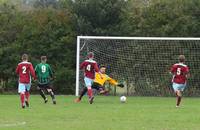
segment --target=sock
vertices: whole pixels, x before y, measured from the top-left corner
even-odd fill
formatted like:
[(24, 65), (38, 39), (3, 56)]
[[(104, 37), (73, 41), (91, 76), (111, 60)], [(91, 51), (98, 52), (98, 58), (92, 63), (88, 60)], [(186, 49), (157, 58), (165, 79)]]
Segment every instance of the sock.
[(82, 90), (80, 95), (79, 97), (80, 101), (84, 95), (85, 95), (88, 90), (87, 87), (84, 87)]
[(50, 95), (53, 101), (55, 100), (55, 97), (53, 91), (52, 92), (51, 90)]
[(177, 96), (177, 104), (175, 105), (179, 106), (181, 101), (181, 96)]
[(21, 105), (24, 106), (25, 94), (24, 93), (20, 93), (20, 95)]
[(45, 101), (46, 97), (43, 90), (41, 88), (40, 90), (40, 94)]
[(29, 101), (30, 94), (27, 90), (25, 93), (26, 101)]
[(90, 99), (93, 95), (92, 88), (90, 87), (88, 87), (88, 95)]

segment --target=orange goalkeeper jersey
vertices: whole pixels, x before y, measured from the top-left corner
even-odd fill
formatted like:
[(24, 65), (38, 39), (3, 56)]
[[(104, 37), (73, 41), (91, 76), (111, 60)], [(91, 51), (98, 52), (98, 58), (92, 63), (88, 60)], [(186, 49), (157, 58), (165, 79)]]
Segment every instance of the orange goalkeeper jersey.
[[(106, 81), (107, 81), (113, 85), (117, 85), (119, 83), (117, 81), (111, 78), (107, 75), (105, 74), (101, 74), (101, 76), (100, 75), (99, 73), (95, 73), (95, 77), (94, 82), (99, 84), (103, 86)], [(102, 79), (101, 77), (102, 76)]]

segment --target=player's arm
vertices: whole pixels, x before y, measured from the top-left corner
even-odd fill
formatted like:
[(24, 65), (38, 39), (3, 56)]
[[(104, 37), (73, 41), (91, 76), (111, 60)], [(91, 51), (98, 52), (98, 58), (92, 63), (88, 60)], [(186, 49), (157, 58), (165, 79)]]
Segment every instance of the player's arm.
[(85, 64), (85, 62), (82, 62), (80, 65), (80, 69), (82, 70), (84, 68)]
[(35, 67), (35, 72), (36, 80), (38, 78), (37, 76), (38, 74), (38, 70), (39, 72), (38, 67), (39, 66), (38, 63)]
[(16, 74), (19, 74), (19, 64), (16, 69)]
[(185, 75), (187, 79), (191, 76), (189, 72), (189, 68), (187, 67), (186, 66), (186, 71)]
[(99, 70), (97, 63), (96, 62), (94, 66), (95, 72), (99, 74), (101, 79), (103, 79), (103, 77)]
[(38, 68), (38, 65), (36, 65), (35, 68), (35, 73), (37, 77)]
[(169, 73), (173, 75), (176, 73), (176, 69), (174, 65), (171, 67), (171, 68)]
[(49, 68), (48, 66), (49, 70), (49, 73), (52, 80), (53, 78), (53, 72), (49, 64)]
[(186, 77), (187, 79), (191, 77), (190, 73), (188, 72), (186, 75)]
[(32, 64), (30, 64), (30, 70), (32, 77), (33, 75), (33, 77), (35, 81), (36, 77), (35, 71)]
[(122, 88), (124, 87), (124, 84), (120, 83), (119, 83), (115, 80), (108, 76), (107, 79), (108, 82), (113, 85), (118, 86)]

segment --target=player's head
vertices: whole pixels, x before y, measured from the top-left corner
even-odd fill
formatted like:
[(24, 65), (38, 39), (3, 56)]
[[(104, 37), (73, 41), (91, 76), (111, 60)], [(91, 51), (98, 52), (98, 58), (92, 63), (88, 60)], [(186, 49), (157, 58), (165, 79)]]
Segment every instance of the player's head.
[(47, 57), (45, 56), (41, 56), (41, 61), (42, 63), (46, 63), (47, 59)]
[(185, 56), (183, 55), (179, 55), (178, 59), (180, 60), (178, 61), (182, 63), (185, 62)]
[(89, 59), (93, 59), (94, 57), (94, 53), (93, 52), (89, 52), (88, 55), (88, 56)]
[(101, 65), (100, 68), (100, 72), (104, 74), (105, 72), (106, 74), (106, 66), (105, 65)]
[(27, 54), (23, 54), (22, 57), (22, 61), (28, 61), (28, 55)]

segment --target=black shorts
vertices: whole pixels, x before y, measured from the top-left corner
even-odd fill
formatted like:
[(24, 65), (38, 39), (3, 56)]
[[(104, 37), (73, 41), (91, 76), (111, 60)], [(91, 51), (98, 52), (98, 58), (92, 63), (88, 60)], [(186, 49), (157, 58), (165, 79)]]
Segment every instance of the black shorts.
[(38, 84), (38, 87), (41, 89), (52, 89), (51, 84), (49, 83), (47, 84)]
[(95, 82), (92, 84), (92, 89), (101, 90), (99, 89), (104, 90), (104, 87), (99, 84)]

